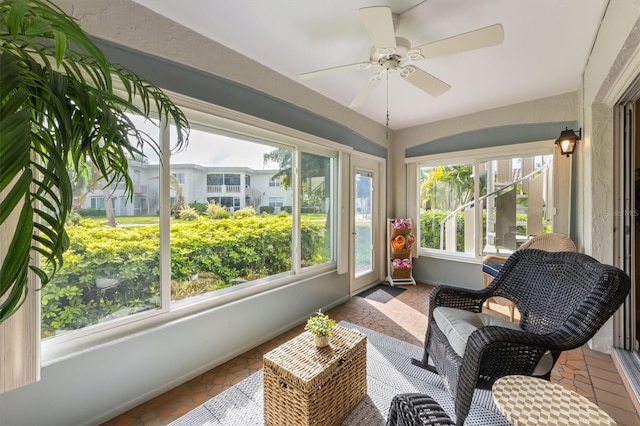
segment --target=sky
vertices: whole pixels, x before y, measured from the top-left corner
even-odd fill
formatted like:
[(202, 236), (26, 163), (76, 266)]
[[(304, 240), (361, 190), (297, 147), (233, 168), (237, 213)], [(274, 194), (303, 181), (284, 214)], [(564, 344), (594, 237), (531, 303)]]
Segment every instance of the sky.
[[(270, 169), (278, 169), (277, 163), (263, 164), (263, 155), (274, 150), (274, 147), (198, 130), (192, 129), (190, 133), (188, 147), (177, 154), (172, 155), (171, 164), (194, 164), (204, 166), (230, 166), (249, 167), (255, 170)], [(156, 135), (159, 131), (157, 126), (152, 121), (146, 121), (140, 117), (132, 117), (137, 128), (151, 135)], [(144, 149), (150, 164), (158, 164), (158, 156), (150, 149)], [(172, 132), (172, 139), (174, 139), (175, 132)]]

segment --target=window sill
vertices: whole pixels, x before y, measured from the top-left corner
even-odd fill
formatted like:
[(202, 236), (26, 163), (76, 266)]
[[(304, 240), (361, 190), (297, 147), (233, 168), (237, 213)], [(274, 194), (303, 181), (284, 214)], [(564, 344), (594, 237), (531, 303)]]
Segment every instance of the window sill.
[(275, 289), (295, 284), (327, 274), (336, 273), (336, 266), (335, 261), (327, 264), (309, 268), (295, 275), (288, 273), (259, 282), (242, 284), (230, 291), (222, 291), (173, 303), (168, 311), (164, 310), (145, 311), (104, 325), (99, 324), (67, 334), (41, 341), (41, 355), (43, 367), (63, 361), (93, 350), (114, 344), (124, 339), (135, 338), (138, 334), (148, 332), (158, 327), (162, 327), (176, 321), (181, 321), (192, 316), (214, 309), (219, 309), (231, 303), (240, 303), (244, 300)]
[(419, 257), (430, 258), (436, 259), (445, 260), (475, 264), (482, 264), (482, 258), (462, 253), (442, 252), (431, 251), (426, 249), (422, 249), (418, 251)]

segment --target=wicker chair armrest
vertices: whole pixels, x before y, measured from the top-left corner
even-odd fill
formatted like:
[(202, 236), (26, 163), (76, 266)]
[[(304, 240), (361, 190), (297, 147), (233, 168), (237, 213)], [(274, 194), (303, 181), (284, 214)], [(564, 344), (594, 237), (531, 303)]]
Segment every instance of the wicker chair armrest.
[[(544, 335), (537, 335), (523, 331), (496, 326), (486, 326), (478, 329), (469, 336), (458, 374), (458, 381), (450, 384), (454, 389), (454, 399), (456, 403), (456, 413), (460, 410), (465, 411), (470, 403), (475, 389), (480, 379), (480, 371), (492, 380), (511, 374), (532, 374), (546, 350), (558, 345)], [(554, 357), (554, 362), (558, 358)]]
[(430, 295), (429, 308), (429, 318), (431, 318), (434, 309), (439, 306), (444, 307), (448, 307), (467, 310), (474, 312), (481, 312), (483, 302), (492, 295), (485, 289), (475, 290), (452, 286), (440, 285), (433, 289)]
[(482, 262), (483, 264), (496, 263), (504, 264), (506, 262), (507, 258), (507, 257), (502, 256), (498, 255), (486, 255), (485, 257), (484, 255)]
[(485, 326), (477, 329), (469, 338), (467, 344), (467, 350), (471, 349), (480, 351), (488, 345), (498, 345), (503, 344), (511, 346), (517, 345), (524, 348), (526, 347), (547, 350), (566, 350), (568, 345), (564, 344), (564, 339), (559, 333), (555, 333), (543, 335), (532, 333), (522, 330), (518, 330), (497, 326)]

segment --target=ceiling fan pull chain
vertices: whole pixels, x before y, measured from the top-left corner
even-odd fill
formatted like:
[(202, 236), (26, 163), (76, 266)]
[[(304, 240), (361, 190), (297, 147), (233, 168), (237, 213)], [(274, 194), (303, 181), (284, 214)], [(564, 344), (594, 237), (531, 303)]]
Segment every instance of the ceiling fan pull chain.
[(386, 138), (388, 141), (389, 137), (389, 72), (387, 72), (386, 75), (386, 127)]

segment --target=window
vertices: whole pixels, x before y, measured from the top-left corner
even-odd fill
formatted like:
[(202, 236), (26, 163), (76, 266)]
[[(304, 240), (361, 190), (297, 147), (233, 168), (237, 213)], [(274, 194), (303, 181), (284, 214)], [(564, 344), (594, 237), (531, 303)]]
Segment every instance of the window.
[[(134, 185), (134, 200), (124, 197), (123, 186), (120, 182), (104, 188), (104, 181), (97, 181), (89, 164), (87, 173), (77, 178), (73, 193), (78, 221), (72, 226), (66, 227), (70, 240), (70, 248), (64, 255), (64, 266), (42, 290), (41, 303), (42, 338), (48, 338), (65, 334), (92, 326), (123, 319), (141, 312), (157, 310), (160, 306), (161, 295), (160, 280), (156, 272), (159, 268), (159, 224), (157, 215), (159, 187), (159, 166), (136, 160), (129, 159), (130, 176)], [(136, 116), (131, 118), (148, 134), (158, 134), (157, 126)], [(92, 215), (89, 209), (96, 210)]]
[(276, 210), (277, 212), (284, 204), (283, 205), (284, 200), (283, 197), (269, 197), (269, 205), (270, 207), (274, 207)]
[(421, 253), (426, 255), (441, 253), (475, 257), (491, 253), (511, 253), (528, 238), (553, 231), (553, 145), (537, 143), (533, 145), (504, 147), (446, 156), (417, 163)]
[(104, 210), (105, 206), (104, 205), (104, 197), (100, 196), (98, 197), (91, 197), (90, 200), (90, 209), (99, 210)]
[(269, 180), (269, 187), (276, 187), (280, 186), (280, 179), (278, 178), (273, 178)]
[[(173, 302), (183, 301), (217, 291), (229, 291), (273, 276), (296, 273), (298, 263), (302, 267), (325, 264), (334, 260), (331, 247), (333, 226), (326, 218), (335, 204), (330, 186), (333, 181), (335, 153), (333, 157), (302, 153), (294, 146), (279, 145), (235, 134), (231, 135), (202, 125), (190, 134), (190, 143), (187, 149), (171, 158), (172, 167), (183, 167), (190, 165), (206, 170), (200, 186), (221, 194), (206, 196), (209, 206), (198, 221), (186, 220), (173, 221), (171, 228), (171, 249), (172, 257), (171, 298)], [(280, 209), (286, 203), (292, 206), (297, 182), (301, 181), (302, 207), (297, 211), (282, 215)], [(299, 176), (292, 174), (292, 164), (300, 156), (303, 167)], [(293, 242), (298, 231), (302, 247), (297, 258)], [(260, 214), (260, 206), (274, 206), (273, 214)], [(277, 188), (270, 185), (273, 181), (282, 182)], [(294, 220), (300, 220), (300, 228), (297, 232)], [(185, 195), (185, 203), (190, 204), (194, 201)], [(240, 183), (249, 183), (248, 176), (252, 176), (251, 187)]]
[[(42, 292), (42, 338), (51, 338), (65, 334), (64, 341), (139, 321), (157, 320), (167, 313), (179, 312), (173, 307), (201, 303), (211, 306), (225, 302), (210, 296), (215, 292), (236, 293), (238, 297), (278, 285), (293, 282), (298, 274), (323, 273), (336, 267), (336, 183), (338, 152), (335, 147), (316, 146), (307, 141), (240, 123), (229, 124), (229, 120), (220, 120), (224, 125), (233, 127), (233, 131), (216, 127), (216, 116), (190, 110), (193, 127), (187, 149), (174, 154), (164, 153), (162, 158), (150, 153), (147, 159), (130, 159), (130, 176), (134, 185), (132, 198), (124, 197), (122, 181), (106, 188), (90, 179), (78, 182), (74, 201), (81, 213), (95, 211), (93, 215), (85, 213), (70, 230), (71, 248), (65, 255), (65, 266)], [(132, 117), (148, 135), (160, 135), (158, 122)], [(170, 126), (168, 139), (175, 137), (175, 128)]]
[(332, 243), (334, 226), (333, 222), (335, 215), (331, 216), (334, 201), (333, 180), (335, 166), (333, 158), (303, 152), (301, 156), (301, 211), (302, 225), (302, 241), (301, 247), (302, 255), (302, 266), (309, 266), (333, 260)]
[(185, 183), (185, 174), (183, 173), (173, 173), (172, 175), (174, 176), (177, 182), (178, 183), (182, 185), (186, 184)]

